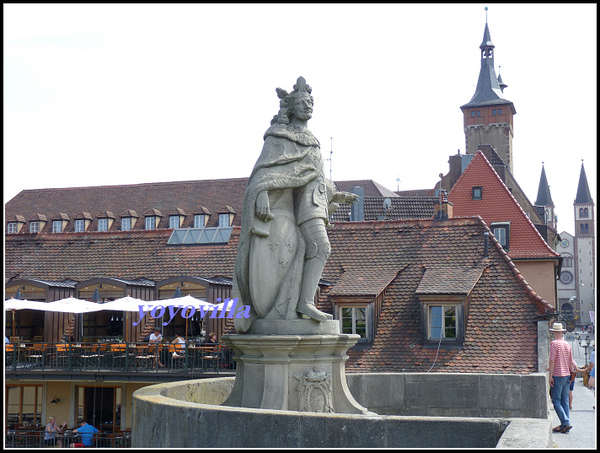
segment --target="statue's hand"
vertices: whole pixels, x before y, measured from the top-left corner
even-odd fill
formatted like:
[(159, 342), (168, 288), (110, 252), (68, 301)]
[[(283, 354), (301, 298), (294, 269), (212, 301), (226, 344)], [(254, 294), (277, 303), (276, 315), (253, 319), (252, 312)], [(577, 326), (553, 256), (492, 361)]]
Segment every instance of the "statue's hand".
[(335, 192), (331, 201), (333, 202), (345, 204), (352, 204), (358, 201), (359, 200), (359, 196), (355, 194), (348, 192)]
[(270, 208), (268, 196), (268, 191), (263, 191), (258, 194), (255, 205), (255, 214), (258, 219), (265, 222), (273, 219), (274, 215), (270, 212)]

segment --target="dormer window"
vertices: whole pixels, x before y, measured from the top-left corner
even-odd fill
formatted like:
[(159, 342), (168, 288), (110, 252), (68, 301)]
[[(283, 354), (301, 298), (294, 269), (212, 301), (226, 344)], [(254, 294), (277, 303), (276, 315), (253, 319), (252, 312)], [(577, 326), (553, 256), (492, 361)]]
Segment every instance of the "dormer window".
[(97, 216), (98, 220), (98, 231), (105, 232), (110, 230), (115, 219), (115, 215), (110, 211), (104, 211)]
[(62, 231), (62, 221), (60, 220), (53, 220), (52, 225), (52, 232), (55, 233), (61, 233)]
[(226, 227), (230, 226), (230, 215), (226, 213), (221, 213), (223, 214), (219, 214), (219, 227)]
[(156, 229), (156, 217), (146, 217), (145, 222), (145, 229), (148, 230), (152, 230)]
[(55, 233), (60, 233), (66, 230), (67, 225), (70, 219), (67, 213), (58, 213), (58, 215), (52, 219), (52, 232)]
[(173, 229), (180, 228), (181, 226), (182, 220), (182, 216), (176, 215), (172, 215), (170, 216), (169, 217), (169, 228)]
[(132, 226), (131, 217), (123, 217), (121, 220), (121, 231), (128, 231), (132, 229)]
[(341, 322), (341, 333), (346, 334), (356, 334), (360, 336), (359, 342), (372, 342), (373, 338), (372, 327), (372, 315), (370, 312), (372, 307), (372, 303), (367, 305), (358, 305), (346, 306), (342, 305), (338, 306), (338, 318)]
[(14, 221), (9, 221), (7, 225), (7, 233), (11, 234), (15, 234), (20, 232), (22, 228), (26, 223), (26, 222), (25, 218), (21, 215), (15, 215), (14, 217)]
[(79, 212), (74, 218), (74, 232), (86, 232), (93, 220), (93, 218), (91, 214), (87, 212)]
[(440, 305), (428, 305), (429, 326), (428, 335), (428, 340), (438, 340), (442, 339), (449, 340), (457, 340), (457, 312), (459, 307), (458, 304), (442, 304)]
[(133, 229), (135, 225), (138, 215), (135, 210), (128, 209), (121, 213), (120, 218), (121, 216), (121, 231), (129, 231)]
[(207, 218), (208, 216), (204, 214), (195, 214), (194, 217), (194, 228), (205, 228), (207, 222)]
[(29, 229), (30, 233), (38, 233), (40, 230), (40, 222), (38, 221), (30, 221), (29, 224)]
[(150, 209), (144, 213), (145, 219), (145, 230), (153, 230), (158, 228), (162, 214), (156, 209)]
[(74, 231), (77, 232), (84, 232), (85, 230), (85, 220), (83, 219), (76, 219), (75, 222), (74, 227)]
[(231, 207), (227, 205), (226, 204), (220, 212), (219, 210), (219, 227), (228, 227), (232, 225), (233, 223), (233, 219), (235, 215), (235, 210)]
[(490, 225), (492, 232), (500, 244), (505, 250), (509, 250), (510, 238), (510, 222), (497, 222)]
[(416, 293), (421, 305), (421, 323), (424, 348), (461, 348), (466, 335), (466, 322), (470, 301), (470, 294), (482, 274), (483, 269), (476, 268), (432, 267), (426, 269), (417, 289)]

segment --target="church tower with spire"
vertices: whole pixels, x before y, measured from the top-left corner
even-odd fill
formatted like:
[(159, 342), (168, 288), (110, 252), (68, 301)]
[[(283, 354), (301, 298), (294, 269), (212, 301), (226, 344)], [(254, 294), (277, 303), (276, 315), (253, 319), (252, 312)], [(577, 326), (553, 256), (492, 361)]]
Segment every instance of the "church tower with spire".
[(575, 250), (576, 254), (575, 265), (575, 279), (578, 299), (583, 323), (590, 324), (590, 311), (595, 311), (595, 222), (594, 203), (589, 188), (584, 166), (582, 161), (580, 176), (576, 196), (574, 203), (575, 225)]
[(542, 170), (536, 201), (534, 207), (546, 225), (554, 230), (557, 228), (557, 221), (554, 208), (555, 208), (550, 192), (550, 187), (548, 184), (543, 162), (542, 163)]
[(463, 112), (467, 154), (476, 154), (480, 145), (492, 145), (508, 169), (513, 173), (512, 137), (513, 139), (513, 117), (516, 113), (513, 103), (503, 97), (503, 91), (507, 86), (495, 72), (494, 65), (494, 45), (491, 40), (487, 19), (487, 6), (486, 9), (486, 22), (484, 30), (483, 40), (480, 46), (481, 54), (481, 67), (475, 93), (468, 103), (460, 107)]

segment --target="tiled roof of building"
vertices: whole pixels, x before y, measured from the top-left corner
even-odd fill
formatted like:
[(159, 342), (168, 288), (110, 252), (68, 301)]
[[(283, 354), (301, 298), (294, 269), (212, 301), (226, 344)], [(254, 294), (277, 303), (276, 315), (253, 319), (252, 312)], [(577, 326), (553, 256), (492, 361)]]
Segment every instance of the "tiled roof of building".
[[(392, 279), (385, 292), (376, 334), (372, 346), (351, 348), (346, 366), (347, 371), (376, 372), (425, 372), (432, 368), (437, 372), (469, 372), (524, 373), (537, 372), (537, 327), (535, 316), (554, 309), (532, 291), (494, 237), (490, 235), (489, 255), (484, 259), (484, 232), (490, 229), (478, 218), (456, 218), (445, 221), (428, 220), (338, 223), (329, 233), (332, 249), (332, 254), (325, 268), (324, 277), (334, 283), (331, 287), (322, 291), (321, 300), (324, 307), (332, 307), (331, 295), (343, 295), (336, 282), (346, 285), (345, 273), (349, 263), (381, 264), (384, 269), (398, 269), (398, 275)], [(470, 291), (470, 302), (464, 346), (459, 349), (423, 349), (423, 336), (418, 292), (442, 293), (442, 285), (449, 293)], [(356, 276), (355, 267), (350, 267), (350, 278)], [(436, 272), (443, 272), (436, 284)]]
[(433, 265), (425, 268), (425, 272), (421, 281), (416, 291), (416, 295), (435, 294), (469, 294), (481, 276), (482, 272), (482, 267), (468, 268), (458, 268), (451, 266), (437, 265)]
[[(81, 213), (90, 213), (93, 220), (87, 231), (97, 231), (97, 218), (106, 217), (116, 219), (110, 231), (118, 231), (121, 227), (119, 219), (123, 216), (141, 217), (133, 228), (138, 229), (145, 229), (143, 216), (153, 215), (161, 217), (155, 228), (169, 228), (169, 215), (186, 215), (181, 228), (193, 227), (193, 215), (208, 211), (213, 214), (209, 219), (207, 227), (218, 226), (218, 213), (223, 212), (241, 213), (242, 198), (246, 187), (247, 178), (168, 182), (92, 187), (24, 190), (5, 205), (6, 219), (19, 214), (30, 220), (41, 214), (49, 219), (65, 219), (65, 215), (71, 219), (84, 218)], [(233, 225), (240, 225), (240, 214), (233, 217)], [(65, 231), (74, 231), (74, 222), (70, 222)], [(47, 225), (43, 231), (52, 231), (52, 225)]]
[(386, 288), (399, 272), (399, 268), (395, 266), (379, 266), (375, 262), (370, 266), (363, 263), (356, 263), (355, 267), (351, 267), (342, 274), (328, 294), (332, 296), (377, 296)]
[[(439, 203), (439, 198), (434, 196), (408, 197), (398, 197), (364, 196), (364, 221), (381, 220), (420, 219), (433, 218), (436, 203)], [(341, 205), (331, 216), (331, 222), (339, 222), (348, 221), (350, 218), (351, 205)], [(391, 208), (386, 211), (384, 207), (384, 200), (388, 197), (391, 203)]]
[[(205, 227), (215, 227), (219, 225), (219, 213), (234, 214), (232, 225), (239, 226), (241, 221), (242, 201), (248, 178), (165, 182), (124, 185), (69, 188), (24, 190), (5, 205), (5, 218), (7, 222), (37, 220), (69, 220), (64, 232), (75, 232), (75, 219), (92, 220), (86, 231), (98, 231), (98, 218), (109, 218), (115, 220), (109, 231), (121, 231), (120, 220), (123, 216), (137, 219), (132, 228), (137, 231), (145, 229), (145, 216), (158, 217), (155, 229), (169, 228), (169, 215), (185, 216), (181, 228), (194, 227), (194, 214), (209, 214), (209, 219)], [(336, 181), (339, 190), (348, 191), (357, 185), (364, 187), (366, 196), (387, 197), (398, 197), (394, 193), (372, 180)], [(52, 232), (52, 226), (49, 221), (39, 232)], [(21, 234), (28, 234), (30, 227), (26, 226), (21, 230)]]
[(158, 281), (181, 275), (206, 278), (221, 277), (232, 278), (234, 267), (240, 228), (235, 226), (227, 245), (176, 246), (166, 246), (172, 230), (144, 230), (119, 232), (67, 233), (56, 234), (46, 233), (35, 235), (7, 235), (5, 241), (5, 277), (9, 277), (18, 273), (20, 279), (42, 279), (48, 281), (62, 281), (68, 278), (79, 282), (100, 277), (109, 277), (132, 282), (141, 278)]
[(358, 186), (364, 188), (364, 196), (385, 197), (396, 197), (397, 195), (392, 191), (386, 188), (380, 184), (372, 180), (349, 180), (345, 181), (334, 181), (335, 185), (339, 191), (350, 192), (354, 187)]
[[(372, 346), (351, 348), (347, 365), (348, 371), (427, 371), (435, 364), (434, 371), (520, 373), (537, 372), (537, 327), (534, 317), (553, 308), (529, 287), (512, 261), (491, 234), (488, 256), (484, 258), (484, 233), (490, 229), (478, 217), (449, 219), (445, 221), (422, 220), (337, 223), (329, 232), (332, 251), (321, 278), (332, 285), (322, 288), (319, 306), (331, 313), (336, 296), (381, 298), (382, 302), (375, 338)], [(160, 281), (179, 276), (187, 276), (228, 281), (233, 275), (240, 228), (235, 226), (227, 245), (166, 246), (171, 230), (16, 235), (5, 235), (5, 279), (13, 277), (59, 282), (69, 279), (79, 282), (107, 277), (130, 281)], [(461, 349), (440, 350), (436, 360), (436, 350), (424, 348), (419, 297), (426, 293), (442, 294), (445, 288), (448, 294), (462, 294), (470, 290), (465, 342)], [(436, 274), (443, 268), (443, 276), (436, 280)]]
[[(485, 157), (482, 152), (478, 151), (465, 170), (449, 192), (448, 199), (453, 205), (453, 215), (459, 217), (479, 215), (489, 226), (495, 222), (510, 222), (509, 254), (511, 258), (555, 258), (560, 256), (551, 249), (522, 209), (519, 204)], [(482, 187), (482, 199), (473, 199), (473, 187)]]

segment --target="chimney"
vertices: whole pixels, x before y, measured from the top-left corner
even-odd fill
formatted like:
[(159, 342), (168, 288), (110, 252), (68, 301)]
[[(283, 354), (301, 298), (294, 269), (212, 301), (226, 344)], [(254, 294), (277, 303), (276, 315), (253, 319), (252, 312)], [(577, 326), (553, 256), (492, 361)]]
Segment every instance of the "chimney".
[(447, 200), (447, 193), (444, 189), (439, 192), (439, 201), (436, 205), (436, 212), (433, 220), (446, 220), (453, 217), (453, 204)]
[(364, 188), (358, 186), (354, 186), (350, 191), (350, 192), (359, 196), (359, 200), (355, 203), (351, 205), (350, 221), (364, 221)]
[(484, 232), (484, 250), (483, 257), (486, 258), (488, 257), (489, 237), (489, 233), (488, 232)]

